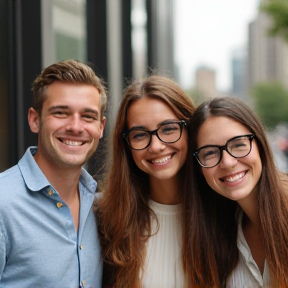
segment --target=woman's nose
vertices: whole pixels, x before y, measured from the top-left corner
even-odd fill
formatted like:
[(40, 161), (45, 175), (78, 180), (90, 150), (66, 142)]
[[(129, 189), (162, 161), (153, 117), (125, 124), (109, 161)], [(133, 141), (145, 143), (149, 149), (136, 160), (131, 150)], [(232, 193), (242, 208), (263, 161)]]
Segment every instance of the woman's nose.
[(230, 155), (227, 151), (223, 150), (222, 153), (222, 158), (219, 164), (220, 167), (223, 168), (227, 168), (234, 167), (238, 162), (237, 158), (234, 157)]
[(149, 152), (155, 152), (153, 153), (158, 152), (164, 150), (166, 148), (166, 144), (160, 140), (157, 136), (158, 135), (151, 135), (151, 141), (149, 147), (148, 146)]

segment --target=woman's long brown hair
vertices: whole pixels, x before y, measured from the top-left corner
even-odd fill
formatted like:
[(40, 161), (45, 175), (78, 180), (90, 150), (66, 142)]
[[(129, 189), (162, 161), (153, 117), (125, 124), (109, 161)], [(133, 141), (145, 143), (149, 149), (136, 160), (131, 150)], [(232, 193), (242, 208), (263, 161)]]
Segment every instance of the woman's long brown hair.
[[(122, 134), (127, 128), (127, 112), (131, 103), (143, 97), (149, 97), (159, 99), (168, 105), (179, 119), (187, 120), (188, 126), (190, 119), (194, 111), (194, 107), (191, 101), (180, 87), (173, 81), (166, 77), (153, 75), (142, 81), (135, 81), (125, 90), (123, 99), (120, 105), (113, 134), (113, 149), (110, 164), (110, 170), (105, 189), (101, 198), (97, 206), (97, 210), (96, 214), (98, 219), (100, 239), (104, 261), (104, 278), (113, 279), (114, 287), (120, 288), (141, 287), (139, 276), (143, 267), (145, 258), (145, 243), (151, 235), (150, 217), (152, 212), (148, 206), (149, 194), (149, 179), (148, 175), (138, 168), (134, 162), (129, 148), (124, 142), (122, 138)], [(183, 225), (183, 264), (186, 269), (187, 258), (191, 256), (187, 250), (187, 232), (188, 228), (184, 220)], [(183, 186), (179, 191), (183, 200), (187, 198), (187, 194), (191, 193), (186, 184), (187, 181), (183, 181)], [(183, 219), (187, 219), (189, 211), (184, 202)], [(180, 173), (186, 176), (186, 162)]]

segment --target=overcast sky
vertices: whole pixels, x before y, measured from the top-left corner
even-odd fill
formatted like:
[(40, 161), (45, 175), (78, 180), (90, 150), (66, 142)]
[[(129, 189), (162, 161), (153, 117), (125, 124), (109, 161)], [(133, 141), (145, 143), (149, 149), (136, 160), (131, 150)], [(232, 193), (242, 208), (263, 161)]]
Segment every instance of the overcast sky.
[(193, 87), (195, 71), (198, 67), (204, 65), (217, 71), (217, 85), (219, 90), (226, 91), (230, 89), (231, 82), (230, 63), (233, 50), (238, 49), (247, 45), (248, 29), (248, 24), (257, 17), (258, 0), (175, 0), (175, 57), (176, 65), (178, 66), (180, 78), (180, 84), (185, 88)]

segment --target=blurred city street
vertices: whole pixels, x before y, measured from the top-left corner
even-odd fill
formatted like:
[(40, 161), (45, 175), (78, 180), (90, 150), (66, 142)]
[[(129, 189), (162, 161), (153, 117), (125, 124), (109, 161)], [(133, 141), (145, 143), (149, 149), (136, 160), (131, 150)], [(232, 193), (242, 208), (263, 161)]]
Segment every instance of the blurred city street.
[(288, 126), (286, 125), (278, 125), (273, 132), (269, 132), (268, 134), (268, 138), (272, 147), (276, 165), (280, 171), (282, 171), (288, 173)]

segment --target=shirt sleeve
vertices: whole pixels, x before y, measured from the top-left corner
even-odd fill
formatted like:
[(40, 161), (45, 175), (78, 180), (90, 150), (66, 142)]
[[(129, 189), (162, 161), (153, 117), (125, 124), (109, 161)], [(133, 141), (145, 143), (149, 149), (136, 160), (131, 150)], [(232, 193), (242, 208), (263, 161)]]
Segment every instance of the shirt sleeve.
[(6, 262), (6, 241), (7, 237), (6, 236), (3, 222), (1, 216), (0, 217), (0, 283), (1, 281), (3, 272), (5, 268)]

